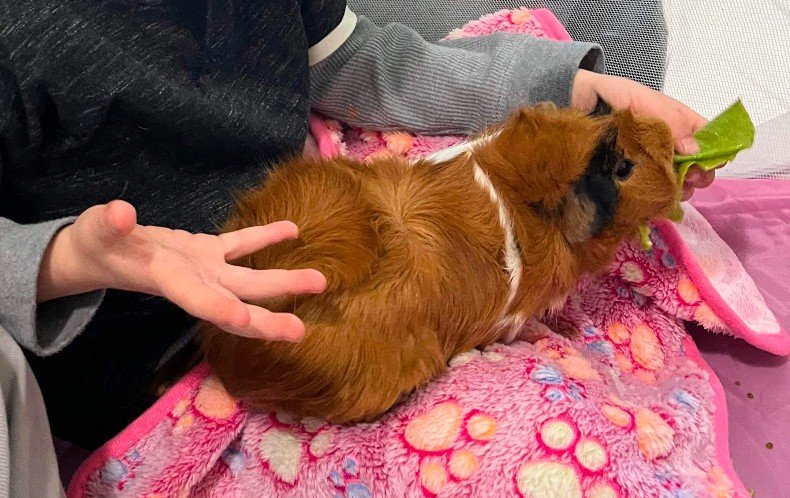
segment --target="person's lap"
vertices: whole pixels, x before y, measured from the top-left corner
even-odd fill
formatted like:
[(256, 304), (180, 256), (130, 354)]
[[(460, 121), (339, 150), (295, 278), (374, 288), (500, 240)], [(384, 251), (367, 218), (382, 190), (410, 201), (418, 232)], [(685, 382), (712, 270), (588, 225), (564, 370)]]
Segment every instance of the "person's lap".
[(45, 409), (39, 388), (20, 347), (4, 328), (0, 325), (0, 387), (2, 391), (0, 419), (0, 496), (33, 496), (50, 497), (62, 494), (59, 474)]

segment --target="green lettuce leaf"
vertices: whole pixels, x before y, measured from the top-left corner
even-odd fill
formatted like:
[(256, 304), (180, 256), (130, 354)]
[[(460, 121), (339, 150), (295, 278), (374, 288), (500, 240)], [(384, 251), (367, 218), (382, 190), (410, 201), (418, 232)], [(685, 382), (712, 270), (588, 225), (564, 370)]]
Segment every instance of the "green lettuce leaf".
[(691, 155), (678, 155), (674, 157), (675, 166), (678, 174), (678, 181), (682, 185), (690, 168), (695, 165), (706, 171), (719, 168), (735, 158), (738, 152), (753, 146), (755, 130), (754, 125), (742, 102), (739, 100), (693, 135), (699, 144), (700, 149), (698, 153)]
[[(754, 125), (742, 102), (738, 100), (722, 113), (711, 121), (703, 128), (696, 132), (694, 136), (699, 145), (700, 149), (698, 153), (691, 155), (677, 155), (673, 158), (679, 184), (682, 188), (688, 172), (695, 165), (704, 171), (708, 171), (722, 167), (735, 158), (740, 151), (750, 148), (753, 144), (755, 131)], [(640, 227), (640, 239), (642, 243), (642, 247), (648, 250), (652, 247), (647, 227)], [(683, 213), (679, 203), (669, 218), (676, 222), (682, 221)]]

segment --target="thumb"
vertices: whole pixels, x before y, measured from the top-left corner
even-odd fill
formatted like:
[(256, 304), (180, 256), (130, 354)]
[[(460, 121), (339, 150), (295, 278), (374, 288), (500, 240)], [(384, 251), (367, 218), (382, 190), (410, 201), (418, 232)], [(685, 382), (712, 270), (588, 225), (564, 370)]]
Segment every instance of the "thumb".
[(119, 200), (115, 200), (106, 205), (105, 210), (105, 218), (108, 224), (108, 228), (117, 235), (122, 236), (128, 235), (133, 230), (137, 223), (136, 211), (134, 207), (126, 201)]
[(108, 246), (112, 245), (122, 238), (130, 234), (136, 225), (137, 220), (135, 208), (127, 202), (119, 200), (115, 200), (105, 205), (100, 205), (89, 209), (86, 213), (90, 215), (93, 236), (97, 238), (103, 245)]
[(702, 116), (689, 108), (677, 103), (681, 106), (678, 107), (669, 124), (673, 135), (675, 138), (675, 149), (681, 155), (692, 155), (698, 153), (700, 149), (699, 145), (694, 136), (696, 132), (705, 127), (708, 121)]
[(675, 142), (675, 148), (679, 155), (692, 155), (698, 153), (700, 149), (699, 145), (693, 136), (687, 136), (679, 138)]

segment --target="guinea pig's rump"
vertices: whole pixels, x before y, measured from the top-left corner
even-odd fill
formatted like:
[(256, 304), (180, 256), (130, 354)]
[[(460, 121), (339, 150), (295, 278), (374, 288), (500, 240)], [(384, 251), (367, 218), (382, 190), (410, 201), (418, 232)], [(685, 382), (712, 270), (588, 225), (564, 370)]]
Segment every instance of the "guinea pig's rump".
[(287, 219), (300, 226), (300, 239), (270, 247), (235, 263), (258, 269), (275, 268), (315, 268), (327, 276), (328, 288), (324, 294), (274, 299), (256, 303), (276, 312), (294, 312), (306, 323), (306, 336), (298, 343), (274, 342), (231, 336), (206, 323), (203, 328), (203, 352), (230, 393), (255, 407), (281, 410), (343, 422), (374, 419), (395, 404), (402, 396), (443, 372), (450, 355), (495, 341), (493, 324), (506, 299), (508, 284), (501, 260), (504, 236), (497, 220), (497, 212), (485, 192), (476, 187), (471, 169), (459, 164), (440, 165), (424, 162), (408, 165), (398, 160), (383, 160), (370, 165), (339, 159), (330, 161), (295, 160), (276, 169), (261, 187), (241, 195), (226, 229), (230, 230)]

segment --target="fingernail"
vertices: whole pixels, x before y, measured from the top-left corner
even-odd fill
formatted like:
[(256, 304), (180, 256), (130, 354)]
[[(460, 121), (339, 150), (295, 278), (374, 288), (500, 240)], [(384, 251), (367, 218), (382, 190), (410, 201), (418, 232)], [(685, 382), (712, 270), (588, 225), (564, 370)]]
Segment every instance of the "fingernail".
[(692, 168), (687, 174), (685, 180), (687, 184), (691, 183), (692, 184), (697, 182), (701, 179), (701, 175), (700, 171), (696, 168)]
[(313, 270), (318, 274), (317, 277), (318, 277), (315, 283), (316, 285), (311, 292), (315, 294), (319, 294), (324, 292), (328, 286), (328, 281), (325, 275), (317, 270)]
[(278, 330), (268, 330), (262, 337), (264, 340), (274, 342), (294, 342), (290, 335), (284, 333)]
[(304, 338), (304, 333), (300, 333), (302, 334), (295, 335), (291, 334), (287, 335), (282, 335), (280, 336), (282, 341), (294, 343), (299, 342)]
[(699, 152), (699, 145), (693, 137), (687, 137), (681, 141), (681, 153), (686, 155), (690, 154), (694, 154)]

